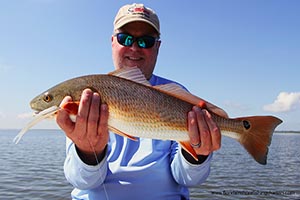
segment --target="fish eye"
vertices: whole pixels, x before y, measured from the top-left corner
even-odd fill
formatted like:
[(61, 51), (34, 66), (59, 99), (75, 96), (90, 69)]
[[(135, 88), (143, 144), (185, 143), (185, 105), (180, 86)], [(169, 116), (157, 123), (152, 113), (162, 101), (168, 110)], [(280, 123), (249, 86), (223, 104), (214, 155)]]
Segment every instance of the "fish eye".
[(43, 100), (48, 103), (51, 101), (52, 101), (53, 97), (51, 94), (47, 93), (45, 93), (43, 97)]

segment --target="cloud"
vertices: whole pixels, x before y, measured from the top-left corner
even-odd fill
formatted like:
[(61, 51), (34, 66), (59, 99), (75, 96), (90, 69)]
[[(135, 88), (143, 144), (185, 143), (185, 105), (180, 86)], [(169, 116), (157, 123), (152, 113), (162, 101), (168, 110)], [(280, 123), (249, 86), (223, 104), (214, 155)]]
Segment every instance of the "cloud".
[(300, 92), (290, 92), (292, 93), (285, 92), (281, 92), (277, 97), (277, 99), (271, 104), (266, 105), (262, 108), (266, 111), (275, 112), (286, 112), (294, 110), (300, 107)]
[(4, 64), (1, 64), (0, 62), (0, 71), (3, 71), (9, 69), (9, 66)]
[(2, 112), (0, 110), (0, 119), (5, 119), (6, 115)]
[(29, 113), (22, 113), (17, 115), (18, 120), (19, 119), (23, 119), (32, 118), (33, 117), (33, 113), (31, 112)]
[(4, 63), (2, 58), (0, 56), (0, 71), (3, 72), (7, 71), (13, 68), (12, 66), (5, 63)]

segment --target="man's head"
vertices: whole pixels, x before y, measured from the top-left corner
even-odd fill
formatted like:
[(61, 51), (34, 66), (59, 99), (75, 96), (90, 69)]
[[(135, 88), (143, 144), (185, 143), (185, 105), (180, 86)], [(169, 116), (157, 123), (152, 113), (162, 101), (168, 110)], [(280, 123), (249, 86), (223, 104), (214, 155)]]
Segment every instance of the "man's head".
[(114, 33), (112, 37), (112, 51), (113, 61), (116, 69), (127, 67), (131, 67), (138, 66), (143, 72), (147, 79), (150, 79), (155, 66), (159, 50), (160, 44), (159, 38), (160, 34), (160, 29), (159, 20), (157, 16), (153, 10), (144, 6), (143, 4), (133, 4), (121, 7), (115, 18), (114, 23)]

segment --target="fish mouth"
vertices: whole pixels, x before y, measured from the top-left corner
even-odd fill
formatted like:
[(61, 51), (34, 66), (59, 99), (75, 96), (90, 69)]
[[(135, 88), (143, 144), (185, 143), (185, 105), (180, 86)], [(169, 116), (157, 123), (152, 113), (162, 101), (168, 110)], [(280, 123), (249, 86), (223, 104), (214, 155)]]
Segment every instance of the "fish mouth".
[(34, 111), (33, 115), (37, 115), (42, 111)]
[(47, 109), (42, 110), (40, 109), (38, 110), (34, 109), (33, 114), (34, 116), (39, 115), (44, 111), (45, 112), (44, 110), (47, 110), (45, 111), (49, 110), (49, 108)]
[(60, 108), (59, 106), (52, 106), (46, 109), (38, 111), (37, 109), (35, 113), (39, 113), (37, 114), (43, 116), (47, 117), (45, 116), (50, 116), (56, 113)]

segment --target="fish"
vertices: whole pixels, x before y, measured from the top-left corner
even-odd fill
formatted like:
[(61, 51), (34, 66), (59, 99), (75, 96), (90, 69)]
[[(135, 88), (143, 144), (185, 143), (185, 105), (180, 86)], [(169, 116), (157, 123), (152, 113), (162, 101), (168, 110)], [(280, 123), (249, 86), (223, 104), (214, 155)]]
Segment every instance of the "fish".
[[(234, 118), (229, 118), (226, 113), (222, 110), (203, 99), (192, 94), (178, 84), (174, 83), (152, 86), (138, 67), (132, 67), (119, 69), (107, 74), (95, 74), (76, 77), (62, 82), (49, 89), (32, 99), (30, 103), (31, 108), (37, 112), (35, 119), (22, 129), (19, 134), (15, 137), (14, 142), (18, 143), (24, 134), (34, 125), (45, 118), (54, 117), (59, 109), (63, 108), (67, 110), (72, 117), (76, 116), (82, 91), (87, 88), (99, 94), (103, 103), (107, 104), (109, 109), (108, 127), (110, 131), (133, 140), (140, 138), (146, 138), (177, 141), (181, 146), (185, 150), (197, 161), (197, 155), (190, 143), (188, 133), (187, 121), (188, 113), (195, 106), (199, 107), (207, 110), (220, 129), (222, 135), (230, 137), (238, 141), (257, 162), (263, 165), (267, 164), (267, 156), (273, 133), (276, 127), (283, 121), (275, 116), (249, 116)], [(71, 96), (73, 101), (60, 105), (65, 96)]]

